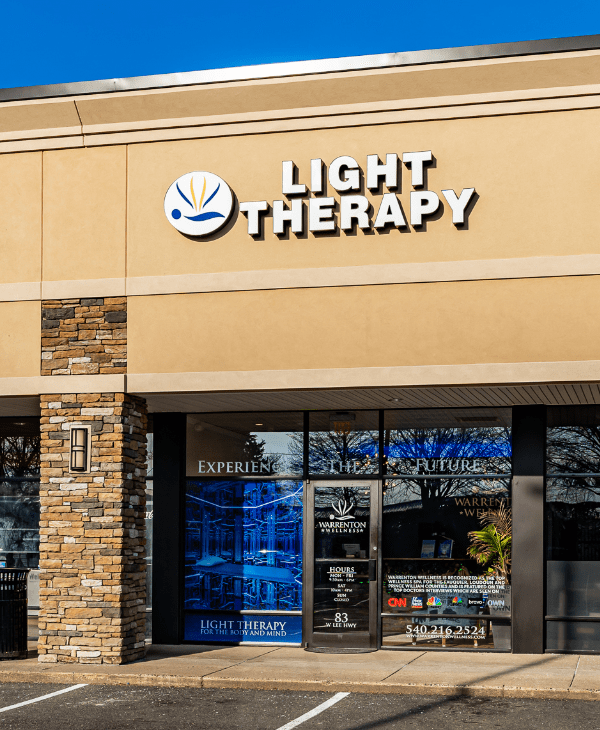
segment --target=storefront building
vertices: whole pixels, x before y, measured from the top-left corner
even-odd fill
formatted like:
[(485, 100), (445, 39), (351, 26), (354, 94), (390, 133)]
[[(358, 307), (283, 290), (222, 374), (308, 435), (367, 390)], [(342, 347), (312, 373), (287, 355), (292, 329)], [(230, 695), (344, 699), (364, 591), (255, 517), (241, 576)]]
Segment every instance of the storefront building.
[(600, 36), (255, 67), (0, 91), (0, 465), (0, 565), (31, 567), (30, 609), (39, 613), (40, 662), (120, 663), (143, 658), (146, 643), (221, 642), (291, 645), (324, 652), (427, 649), (529, 653), (600, 652), (600, 224), (597, 211), (600, 154)]

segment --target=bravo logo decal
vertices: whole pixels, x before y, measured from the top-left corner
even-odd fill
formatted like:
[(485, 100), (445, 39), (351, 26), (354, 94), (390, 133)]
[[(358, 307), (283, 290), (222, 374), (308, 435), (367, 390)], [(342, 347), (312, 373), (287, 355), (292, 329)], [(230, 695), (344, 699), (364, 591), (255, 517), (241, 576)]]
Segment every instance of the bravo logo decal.
[(197, 237), (205, 236), (215, 232), (225, 225), (233, 211), (233, 196), (231, 190), (225, 181), (213, 173), (200, 171), (185, 174), (178, 178), (169, 188), (165, 196), (164, 205), (165, 214), (170, 223), (180, 232), (187, 235)]

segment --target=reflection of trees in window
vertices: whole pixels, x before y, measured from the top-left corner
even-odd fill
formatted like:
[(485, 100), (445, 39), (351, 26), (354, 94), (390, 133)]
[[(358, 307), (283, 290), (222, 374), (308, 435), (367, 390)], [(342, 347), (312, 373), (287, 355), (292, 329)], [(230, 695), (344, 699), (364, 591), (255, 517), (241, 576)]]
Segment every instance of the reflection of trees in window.
[(549, 479), (547, 483), (547, 501), (558, 501), (570, 503), (580, 503), (588, 501), (600, 501), (600, 426), (560, 426), (547, 429), (547, 473), (560, 475), (561, 479)]
[[(328, 486), (319, 485), (315, 493), (315, 510), (335, 511), (342, 504), (349, 514), (358, 515), (369, 509), (370, 503), (370, 491), (368, 487), (349, 487), (341, 485), (337, 486), (332, 485)], [(359, 511), (354, 510), (359, 507)]]
[(558, 426), (547, 429), (547, 470), (548, 476), (546, 485), (548, 558), (552, 560), (600, 560), (600, 426)]
[[(403, 479), (390, 481), (386, 497), (386, 503), (411, 501), (416, 498), (422, 502), (423, 508), (442, 503), (450, 497), (476, 495), (484, 496), (506, 491), (506, 479), (501, 477), (485, 478), (486, 474), (510, 474), (511, 445), (510, 428), (473, 428), (469, 429), (443, 428), (431, 429), (392, 430), (385, 433), (385, 455), (389, 462), (393, 461), (395, 470), (402, 470)], [(471, 474), (469, 479), (464, 478), (464, 473), (425, 476), (415, 468), (416, 459), (444, 459), (448, 460), (479, 459), (480, 474)]]
[(37, 567), (37, 553), (39, 549), (39, 500), (35, 497), (27, 496), (14, 499), (5, 498), (0, 503), (0, 559), (7, 559), (7, 567)]
[(40, 457), (40, 441), (39, 437), (26, 436), (5, 436), (0, 438), (0, 479), (11, 477), (36, 476), (39, 474)]
[(35, 436), (2, 436), (0, 440), (0, 559), (6, 560), (8, 567), (37, 567), (37, 557), (39, 538), (39, 483), (36, 478), (39, 474), (40, 450), (40, 438)]
[[(352, 473), (376, 473), (378, 469), (378, 431), (351, 430), (347, 432), (337, 432), (333, 430), (311, 432), (309, 438), (309, 472), (313, 474)], [(293, 434), (290, 445), (290, 449), (295, 464), (302, 464), (303, 439), (301, 434)]]
[(249, 433), (243, 445), (244, 458), (249, 461), (257, 462), (263, 465), (259, 473), (264, 476), (269, 475), (301, 475), (303, 471), (303, 432), (288, 432), (268, 433), (268, 440), (261, 438), (264, 434), (260, 432)]
[(388, 459), (415, 459), (419, 458), (442, 459), (484, 458), (493, 460), (491, 466), (497, 467), (502, 466), (504, 472), (510, 464), (511, 448), (510, 428), (433, 428), (428, 429), (387, 430), (385, 434), (385, 454)]
[[(384, 498), (384, 504), (395, 504), (420, 502), (423, 509), (439, 506), (451, 498), (473, 498), (483, 500), (506, 499), (509, 483), (507, 479), (497, 478), (466, 479), (458, 477), (454, 478), (434, 478), (414, 479), (408, 478), (387, 480)], [(495, 506), (497, 502), (488, 502), (485, 506)]]
[(266, 457), (265, 452), (266, 441), (262, 440), (258, 440), (257, 434), (252, 433), (248, 435), (243, 447), (244, 457), (250, 461), (268, 465), (268, 470), (262, 468), (260, 473), (264, 475), (273, 475), (279, 473), (279, 468), (281, 460), (280, 455), (270, 454)]

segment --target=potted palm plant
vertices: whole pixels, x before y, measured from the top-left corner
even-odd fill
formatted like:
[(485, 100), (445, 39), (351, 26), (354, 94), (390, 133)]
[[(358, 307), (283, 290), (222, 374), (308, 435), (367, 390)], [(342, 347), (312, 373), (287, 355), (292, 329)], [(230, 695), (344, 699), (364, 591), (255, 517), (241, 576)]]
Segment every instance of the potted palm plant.
[(492, 630), (494, 641), (494, 647), (500, 649), (511, 649), (511, 622), (502, 616), (510, 612), (510, 587), (509, 583), (511, 562), (512, 520), (511, 511), (502, 503), (498, 509), (488, 510), (480, 519), (482, 526), (480, 530), (472, 531), (468, 533), (471, 544), (467, 550), (468, 554), (472, 557), (481, 565), (485, 567), (488, 576), (494, 576), (503, 580), (505, 587), (497, 594), (501, 599), (488, 601), (488, 609), (491, 616), (497, 617), (492, 622)]

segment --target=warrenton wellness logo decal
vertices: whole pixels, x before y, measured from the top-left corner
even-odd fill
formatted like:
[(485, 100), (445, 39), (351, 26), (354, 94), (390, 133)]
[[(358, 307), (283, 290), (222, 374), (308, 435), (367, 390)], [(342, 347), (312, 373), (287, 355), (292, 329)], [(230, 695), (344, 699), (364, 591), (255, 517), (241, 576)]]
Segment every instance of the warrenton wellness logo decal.
[(223, 179), (213, 173), (200, 171), (183, 174), (169, 188), (165, 196), (164, 205), (165, 214), (170, 223), (181, 233), (191, 236), (206, 236), (218, 230), (226, 224), (233, 210), (233, 195), (231, 189)]

